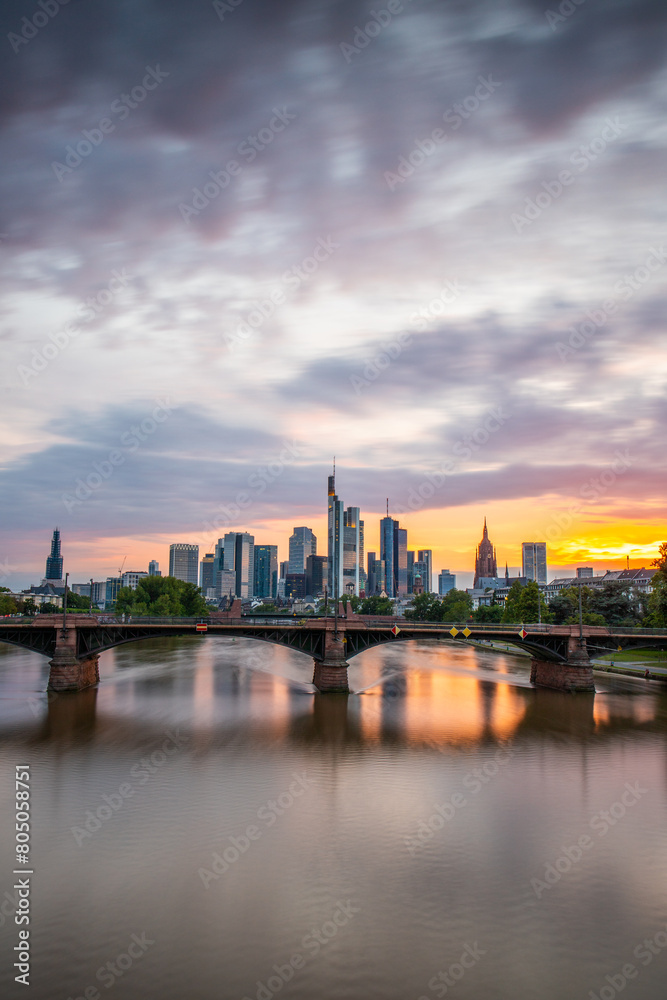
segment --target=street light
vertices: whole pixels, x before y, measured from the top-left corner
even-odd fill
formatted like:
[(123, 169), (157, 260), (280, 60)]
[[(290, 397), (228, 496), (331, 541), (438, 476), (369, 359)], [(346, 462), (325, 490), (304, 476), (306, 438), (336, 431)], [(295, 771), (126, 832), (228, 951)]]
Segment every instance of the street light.
[(66, 629), (67, 599), (67, 586), (69, 573), (66, 573), (65, 578), (65, 586), (63, 598), (63, 631), (67, 630)]

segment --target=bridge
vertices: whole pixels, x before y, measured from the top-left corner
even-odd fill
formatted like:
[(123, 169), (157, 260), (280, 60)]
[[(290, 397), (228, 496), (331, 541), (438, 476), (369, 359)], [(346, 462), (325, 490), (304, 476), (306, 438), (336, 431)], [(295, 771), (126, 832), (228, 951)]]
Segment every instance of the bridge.
[(428, 639), (501, 641), (527, 650), (532, 654), (531, 681), (535, 686), (571, 691), (595, 691), (590, 655), (592, 651), (643, 648), (667, 648), (667, 629), (609, 628), (599, 626), (511, 625), (406, 621), (401, 618), (360, 616), (291, 618), (284, 616), (234, 616), (238, 606), (229, 612), (203, 618), (137, 617), (133, 619), (83, 614), (48, 615), (0, 620), (0, 640), (50, 657), (49, 689), (56, 691), (79, 691), (99, 683), (99, 653), (119, 645), (155, 637), (180, 636), (249, 638), (289, 647), (311, 656), (314, 662), (313, 685), (321, 692), (348, 692), (348, 661), (366, 649), (386, 643)]

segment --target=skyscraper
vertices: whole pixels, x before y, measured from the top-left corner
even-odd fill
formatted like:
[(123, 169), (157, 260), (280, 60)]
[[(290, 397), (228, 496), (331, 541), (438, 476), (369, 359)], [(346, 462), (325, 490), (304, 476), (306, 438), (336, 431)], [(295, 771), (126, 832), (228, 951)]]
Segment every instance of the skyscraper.
[(197, 586), (199, 573), (199, 548), (197, 544), (181, 543), (171, 543), (169, 553), (169, 576)]
[(380, 559), (384, 562), (385, 570), (385, 590), (388, 597), (396, 597), (395, 580), (394, 528), (399, 524), (392, 519), (388, 515), (380, 520)]
[(206, 553), (202, 559), (200, 565), (200, 578), (199, 585), (205, 597), (209, 589), (214, 589), (216, 585), (215, 553)]
[(456, 576), (450, 573), (448, 569), (443, 569), (438, 576), (438, 592), (439, 596), (443, 596), (456, 587)]
[(431, 593), (433, 580), (432, 559), (432, 550), (418, 550), (417, 557), (420, 564), (420, 570), (423, 589), (425, 593)]
[(234, 571), (236, 575), (236, 596), (242, 599), (252, 598), (254, 594), (254, 537), (246, 532), (231, 532), (224, 535), (224, 571)]
[(54, 581), (62, 582), (63, 576), (63, 560), (61, 554), (61, 547), (60, 532), (57, 527), (53, 532), (50, 555), (47, 557), (46, 566), (45, 580), (49, 582)]
[(308, 556), (317, 554), (317, 540), (313, 533), (311, 528), (302, 526), (293, 528), (293, 533), (289, 540), (289, 574), (304, 574), (306, 571), (306, 563)]
[(335, 492), (335, 463), (333, 473), (328, 479), (328, 592), (332, 599), (345, 593), (343, 579), (344, 555), (344, 523), (345, 519), (343, 502), (339, 500)]
[(348, 507), (344, 514), (343, 541), (343, 592), (359, 596), (364, 555), (364, 523), (360, 518), (360, 507)]
[(483, 536), (476, 552), (475, 571), (475, 575), (473, 587), (477, 589), (480, 578), (495, 578), (497, 575), (497, 570), (496, 551), (489, 539), (486, 520), (485, 516), (484, 521)]
[(278, 545), (254, 545), (254, 597), (275, 599), (277, 595), (278, 575)]
[(327, 556), (310, 555), (307, 560), (306, 567), (306, 591), (307, 595), (315, 596), (323, 594), (327, 581)]
[(547, 581), (547, 563), (546, 542), (524, 542), (522, 545), (522, 575), (529, 580), (546, 585)]
[(149, 563), (148, 574), (150, 576), (154, 576), (161, 577), (161, 572), (159, 568), (159, 562), (155, 560), (151, 560)]

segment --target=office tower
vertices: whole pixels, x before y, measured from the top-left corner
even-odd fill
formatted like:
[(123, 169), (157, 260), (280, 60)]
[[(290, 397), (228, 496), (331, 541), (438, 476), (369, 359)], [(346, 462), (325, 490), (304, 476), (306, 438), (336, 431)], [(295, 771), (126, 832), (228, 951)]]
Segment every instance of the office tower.
[(236, 597), (243, 599), (253, 598), (254, 590), (254, 537), (246, 532), (231, 532), (224, 535), (224, 571), (233, 570), (236, 575)]
[(94, 581), (92, 585), (92, 604), (94, 608), (97, 605), (104, 608), (106, 595), (106, 581)]
[(431, 593), (433, 580), (432, 561), (432, 550), (418, 550), (417, 555), (417, 560), (420, 565), (420, 570), (422, 581), (423, 591), (426, 593)]
[(292, 600), (303, 599), (306, 595), (306, 577), (305, 573), (299, 574), (288, 573), (285, 579), (285, 597)]
[(306, 594), (312, 596), (317, 596), (323, 594), (327, 585), (328, 565), (327, 556), (310, 555), (307, 560), (306, 567)]
[(577, 567), (576, 572), (578, 578), (593, 578), (594, 573), (592, 567)]
[(254, 598), (275, 599), (277, 595), (278, 579), (278, 545), (254, 545)]
[(385, 568), (385, 561), (376, 557), (376, 552), (368, 553), (367, 563), (368, 567), (366, 592), (367, 596), (379, 595), (386, 591)]
[(216, 593), (219, 598), (234, 598), (240, 596), (236, 593), (237, 579), (235, 570), (227, 570), (223, 569), (216, 571)]
[(159, 562), (155, 560), (152, 560), (149, 562), (148, 575), (151, 576), (161, 577), (161, 572), (159, 568)]
[(335, 492), (335, 463), (333, 475), (328, 478), (328, 548), (327, 552), (328, 564), (328, 587), (329, 595), (334, 598), (344, 593), (343, 573), (344, 563), (344, 524), (345, 518), (343, 501), (339, 500)]
[(443, 596), (456, 587), (456, 576), (450, 573), (448, 569), (443, 569), (438, 576), (438, 592), (439, 596)]
[(416, 561), (415, 556), (415, 552), (412, 550), (408, 550), (407, 555), (407, 587), (408, 593), (412, 593), (413, 589), (414, 575), (415, 571), (414, 566)]
[(408, 571), (407, 548), (407, 529), (402, 529), (398, 526), (398, 522), (395, 522), (395, 546), (394, 550), (395, 556), (394, 562), (395, 572), (395, 596), (400, 597), (405, 597), (408, 593)]
[(293, 527), (293, 533), (289, 540), (289, 573), (294, 574), (304, 574), (306, 570), (306, 561), (308, 556), (317, 554), (317, 540), (310, 527)]
[(344, 511), (343, 530), (343, 589), (340, 593), (359, 595), (360, 588), (361, 572), (363, 568), (364, 548), (364, 523), (360, 518), (360, 507), (349, 507)]
[(476, 551), (475, 572), (473, 587), (477, 589), (480, 578), (493, 578), (497, 577), (497, 570), (496, 551), (489, 539), (486, 520), (486, 516), (484, 520), (483, 537)]
[(105, 594), (104, 598), (105, 608), (115, 603), (121, 584), (121, 577), (116, 578), (107, 578), (105, 585)]
[(199, 573), (199, 548), (197, 544), (181, 543), (171, 543), (169, 553), (169, 576), (197, 586)]
[(547, 563), (546, 542), (524, 542), (522, 545), (522, 575), (529, 580), (546, 585), (547, 581)]
[(200, 565), (200, 576), (199, 585), (204, 595), (206, 595), (209, 589), (214, 589), (216, 586), (216, 576), (215, 553), (206, 553), (202, 559)]
[(139, 580), (144, 578), (150, 575), (145, 571), (125, 571), (121, 577), (121, 587), (128, 587), (133, 590), (136, 590)]
[(53, 532), (50, 554), (47, 558), (46, 563), (45, 581), (63, 581), (63, 559), (61, 555), (61, 547), (60, 532), (57, 527)]
[(396, 596), (396, 589), (395, 580), (396, 576), (395, 563), (395, 527), (399, 524), (392, 519), (388, 515), (380, 520), (380, 557), (385, 565), (385, 590), (388, 596), (392, 598)]

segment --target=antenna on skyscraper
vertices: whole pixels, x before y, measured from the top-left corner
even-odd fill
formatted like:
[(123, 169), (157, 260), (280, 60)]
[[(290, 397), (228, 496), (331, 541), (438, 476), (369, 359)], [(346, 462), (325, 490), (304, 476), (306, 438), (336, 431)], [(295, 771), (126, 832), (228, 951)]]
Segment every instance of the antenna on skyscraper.
[(386, 515), (388, 518), (389, 514), (389, 498), (387, 498), (386, 501)]

